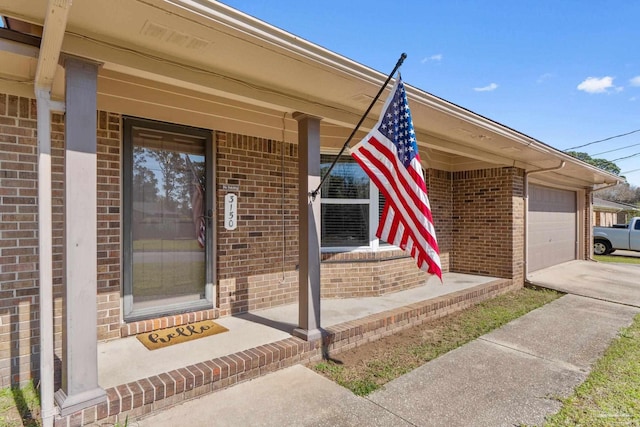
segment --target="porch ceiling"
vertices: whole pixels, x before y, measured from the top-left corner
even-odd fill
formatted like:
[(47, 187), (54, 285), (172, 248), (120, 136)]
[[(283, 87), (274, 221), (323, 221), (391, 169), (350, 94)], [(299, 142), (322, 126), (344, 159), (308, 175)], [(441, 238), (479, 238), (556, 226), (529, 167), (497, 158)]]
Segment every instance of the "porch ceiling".
[[(64, 53), (81, 56), (102, 63), (105, 71), (227, 99), (282, 112), (300, 111), (322, 117), (325, 123), (352, 128), (371, 101), (386, 76), (374, 70), (219, 3), (206, 0), (79, 0), (72, 3), (62, 49)], [(494, 166), (516, 166), (529, 171), (557, 166), (564, 159), (567, 164), (563, 169), (537, 177), (570, 186), (589, 187), (595, 184), (617, 181), (615, 177), (574, 159), (529, 137), (413, 87), (407, 86), (418, 138), (429, 166), (451, 171)], [(47, 0), (22, 1), (0, 0), (0, 14), (43, 26)], [(381, 100), (361, 128), (366, 130), (373, 126), (382, 105)]]

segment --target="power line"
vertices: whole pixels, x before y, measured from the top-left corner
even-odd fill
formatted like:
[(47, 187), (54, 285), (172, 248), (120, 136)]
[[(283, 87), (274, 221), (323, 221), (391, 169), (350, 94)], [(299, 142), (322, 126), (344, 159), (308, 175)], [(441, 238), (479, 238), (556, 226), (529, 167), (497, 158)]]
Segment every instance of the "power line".
[(640, 171), (640, 168), (632, 170), (629, 171), (621, 172), (621, 175), (628, 174), (634, 172)]
[(637, 153), (627, 156), (611, 160), (611, 162), (613, 162), (630, 158), (635, 157), (640, 155), (640, 153)]
[(581, 145), (565, 149), (564, 151), (574, 150), (575, 149), (585, 147), (594, 144), (602, 142), (621, 137), (629, 135), (638, 132), (640, 132), (640, 129), (638, 129), (630, 132), (618, 135), (613, 136), (603, 139), (591, 142)]
[(619, 148), (598, 153), (591, 155), (592, 157), (604, 154), (613, 152), (618, 151), (640, 145), (640, 143), (636, 143), (638, 144), (634, 144)]

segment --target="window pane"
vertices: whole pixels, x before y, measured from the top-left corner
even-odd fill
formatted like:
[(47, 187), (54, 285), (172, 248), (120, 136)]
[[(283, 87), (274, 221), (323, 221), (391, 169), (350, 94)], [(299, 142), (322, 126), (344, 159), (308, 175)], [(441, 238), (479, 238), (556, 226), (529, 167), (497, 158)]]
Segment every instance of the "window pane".
[[(384, 208), (385, 202), (386, 204), (385, 196), (380, 192), (378, 192), (378, 216), (379, 224), (381, 219)], [(382, 239), (378, 239), (379, 241), (379, 245), (389, 245), (387, 244), (389, 243)]]
[(369, 205), (365, 204), (337, 204), (323, 203), (321, 215), (322, 221), (322, 227), (321, 246), (326, 247), (350, 247), (365, 246), (369, 245)]
[(204, 191), (204, 172), (205, 164), (204, 141), (200, 138), (174, 134), (148, 129), (136, 129), (133, 134), (132, 213), (131, 231), (132, 245), (132, 289), (134, 309), (154, 308), (179, 303), (198, 301), (205, 297), (205, 250), (199, 239), (198, 221), (202, 213), (202, 195)]
[[(369, 199), (369, 178), (351, 156), (344, 155), (339, 158), (330, 175), (322, 186), (321, 193), (321, 198), (334, 199)], [(335, 156), (331, 155), (321, 155), (321, 176), (324, 176), (334, 160)]]

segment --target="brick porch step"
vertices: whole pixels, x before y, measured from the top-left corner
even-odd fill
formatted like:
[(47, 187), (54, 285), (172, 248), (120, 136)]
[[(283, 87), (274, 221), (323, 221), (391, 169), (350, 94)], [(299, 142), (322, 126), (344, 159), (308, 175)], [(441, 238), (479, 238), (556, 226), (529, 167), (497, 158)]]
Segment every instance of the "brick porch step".
[(308, 342), (293, 336), (288, 338), (202, 362), (106, 389), (108, 401), (64, 417), (56, 416), (55, 427), (71, 427), (122, 422), (128, 417), (130, 423), (146, 415), (180, 403), (295, 364), (314, 363), (329, 355), (334, 356), (340, 352), (389, 335), (418, 324), (445, 316), (520, 287), (507, 279), (498, 279), (466, 289), (332, 326), (325, 329), (322, 340)]

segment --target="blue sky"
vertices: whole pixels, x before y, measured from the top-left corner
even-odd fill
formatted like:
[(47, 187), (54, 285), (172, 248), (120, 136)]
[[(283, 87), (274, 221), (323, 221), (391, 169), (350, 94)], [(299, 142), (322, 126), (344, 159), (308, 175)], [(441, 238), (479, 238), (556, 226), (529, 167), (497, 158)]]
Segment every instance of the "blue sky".
[[(640, 1), (508, 0), (501, 1), (419, 0), (396, 2), (353, 0), (294, 1), (290, 0), (224, 0), (225, 4), (386, 74), (390, 72), (402, 52), (408, 55), (401, 70), (405, 82), (512, 128), (562, 150), (640, 129)], [(594, 155), (611, 150), (618, 150), (595, 156), (611, 160), (636, 155), (616, 162), (623, 172), (640, 169), (640, 144), (640, 137), (640, 131), (626, 136), (587, 146), (578, 150)], [(640, 170), (625, 174), (631, 184), (640, 187)]]

